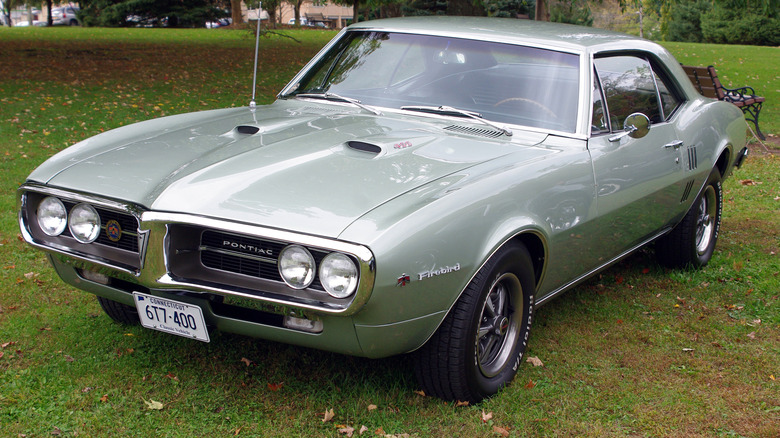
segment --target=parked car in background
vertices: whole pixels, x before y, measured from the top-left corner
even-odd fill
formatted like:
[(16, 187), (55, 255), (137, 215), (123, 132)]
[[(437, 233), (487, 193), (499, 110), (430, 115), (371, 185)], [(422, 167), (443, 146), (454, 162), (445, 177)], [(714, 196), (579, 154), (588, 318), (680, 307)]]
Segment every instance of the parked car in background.
[(208, 28), (216, 28), (230, 26), (232, 23), (232, 18), (228, 17), (224, 18), (220, 18), (215, 21), (209, 21), (205, 23), (205, 27)]
[(119, 128), (76, 144), (51, 158), (33, 172), (18, 191), (20, 232), (28, 243), (45, 251), (63, 281), (96, 295), (104, 311), (115, 320), (207, 342), (213, 329), (374, 359), (413, 352), (416, 376), (425, 393), (449, 400), (479, 402), (511, 382), (526, 351), (535, 309), (638, 249), (652, 244), (661, 264), (680, 268), (705, 266), (714, 253), (724, 200), (721, 183), (746, 156), (746, 123), (738, 107), (700, 96), (678, 63), (662, 46), (635, 37), (590, 28), (512, 19), (448, 17), (418, 17), (357, 23), (340, 33), (282, 90), (273, 104), (176, 115)]
[(80, 10), (77, 6), (67, 6), (65, 7), (57, 7), (52, 9), (52, 25), (62, 25), (77, 26), (82, 25), (77, 15)]
[[(309, 24), (307, 18), (303, 17), (301, 17), (298, 24), (302, 26), (309, 26)], [(288, 21), (288, 25), (296, 25), (296, 21), (295, 18), (293, 18)]]

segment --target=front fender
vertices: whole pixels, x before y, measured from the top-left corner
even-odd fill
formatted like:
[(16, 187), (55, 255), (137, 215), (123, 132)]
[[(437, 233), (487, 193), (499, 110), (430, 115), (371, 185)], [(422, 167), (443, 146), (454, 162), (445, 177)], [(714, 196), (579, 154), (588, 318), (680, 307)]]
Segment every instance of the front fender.
[(577, 197), (586, 197), (574, 214), (584, 219), (590, 218), (592, 193), (583, 193), (583, 187), (592, 188), (592, 176), (586, 150), (582, 147), (566, 148), (537, 148), (542, 151), (529, 160), (523, 160), (520, 152), (448, 176), (381, 206), (356, 222), (343, 233), (340, 238), (369, 245), (376, 258), (376, 280), (371, 299), (353, 318), (365, 355), (372, 356), (396, 354), (420, 347), (436, 329), (479, 269), (499, 247), (518, 234), (533, 233), (544, 243), (555, 233), (564, 233), (578, 222), (561, 221), (562, 215), (552, 211), (561, 205), (562, 193), (577, 193)]

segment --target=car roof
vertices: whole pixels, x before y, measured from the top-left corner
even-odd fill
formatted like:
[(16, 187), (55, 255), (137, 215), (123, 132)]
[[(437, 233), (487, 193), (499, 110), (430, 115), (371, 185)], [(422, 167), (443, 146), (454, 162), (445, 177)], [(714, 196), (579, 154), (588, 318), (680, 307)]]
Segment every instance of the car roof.
[(583, 52), (614, 48), (647, 48), (648, 41), (640, 38), (622, 33), (588, 27), (521, 19), (482, 17), (433, 16), (435, 17), (416, 17), (394, 18), (362, 22), (349, 26), (348, 30), (380, 30), (457, 37), (556, 48), (568, 51)]

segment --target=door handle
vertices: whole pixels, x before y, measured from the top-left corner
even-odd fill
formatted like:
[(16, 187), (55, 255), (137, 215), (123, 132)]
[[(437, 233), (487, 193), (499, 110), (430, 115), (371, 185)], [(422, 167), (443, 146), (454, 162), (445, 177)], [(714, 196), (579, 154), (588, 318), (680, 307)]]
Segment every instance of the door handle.
[(674, 141), (673, 141), (664, 145), (664, 148), (671, 148), (678, 149), (683, 146), (684, 142), (680, 140), (676, 140)]

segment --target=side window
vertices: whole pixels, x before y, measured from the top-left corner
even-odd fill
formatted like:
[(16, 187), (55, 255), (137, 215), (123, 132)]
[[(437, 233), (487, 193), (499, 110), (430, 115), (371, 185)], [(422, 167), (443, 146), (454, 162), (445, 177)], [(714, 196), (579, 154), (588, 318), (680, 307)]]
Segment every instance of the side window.
[(622, 130), (625, 118), (632, 113), (639, 112), (648, 116), (651, 122), (655, 123), (663, 121), (663, 114), (659, 105), (654, 74), (649, 63), (646, 59), (633, 56), (611, 56), (613, 57), (598, 58), (594, 61), (605, 97), (611, 126), (613, 131), (618, 131)]

